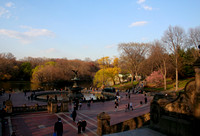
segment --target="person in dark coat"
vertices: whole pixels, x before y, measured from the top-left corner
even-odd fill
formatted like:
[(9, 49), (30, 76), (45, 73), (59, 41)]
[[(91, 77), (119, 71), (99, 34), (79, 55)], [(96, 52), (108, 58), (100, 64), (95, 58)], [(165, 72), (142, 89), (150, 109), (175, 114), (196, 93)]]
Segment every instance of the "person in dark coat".
[(87, 123), (84, 119), (82, 122), (82, 131), (85, 132), (85, 128), (87, 125)]
[(11, 98), (11, 93), (9, 93), (9, 101)]
[(127, 109), (129, 110), (130, 108), (130, 104), (128, 103)]
[(55, 101), (57, 101), (57, 95), (55, 95)]
[(74, 121), (75, 121), (77, 114), (75, 109), (72, 113), (73, 122)]
[(54, 127), (54, 131), (57, 135), (58, 136), (62, 136), (63, 132), (63, 125), (61, 121), (61, 118), (58, 118), (58, 120), (55, 124)]
[(78, 128), (78, 134), (82, 133), (81, 132), (82, 122), (80, 119), (77, 124)]
[(147, 97), (145, 95), (145, 105), (147, 102)]

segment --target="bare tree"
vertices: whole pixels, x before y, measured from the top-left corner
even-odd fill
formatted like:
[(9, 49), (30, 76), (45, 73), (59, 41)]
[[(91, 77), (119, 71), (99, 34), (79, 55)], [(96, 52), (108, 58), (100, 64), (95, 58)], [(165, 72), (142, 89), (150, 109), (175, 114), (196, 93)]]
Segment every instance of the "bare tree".
[(157, 41), (153, 43), (153, 45), (150, 50), (150, 54), (149, 59), (152, 63), (156, 69), (160, 71), (163, 77), (164, 83), (164, 90), (166, 90), (166, 85), (167, 85), (166, 81), (167, 71), (167, 65), (168, 57), (169, 57), (167, 53), (166, 55), (166, 50), (161, 44), (159, 41)]
[(145, 60), (145, 55), (147, 52), (148, 48), (148, 44), (142, 43), (134, 43), (130, 42), (132, 43), (122, 43), (118, 45), (118, 50), (121, 51), (120, 58), (121, 61), (128, 71), (132, 76), (132, 80), (130, 81), (133, 81), (133, 77), (136, 76), (137, 78), (138, 74), (138, 71), (139, 73), (141, 63)]
[(195, 47), (196, 51), (195, 49), (195, 53), (194, 51), (193, 54), (195, 58), (196, 59), (197, 59), (199, 55), (198, 46), (199, 44), (200, 46), (200, 25), (199, 27), (191, 28), (189, 29), (188, 36), (188, 44), (193, 47)]
[(184, 30), (180, 27), (176, 26), (175, 27), (169, 26), (169, 28), (164, 32), (164, 36), (162, 37), (162, 41), (167, 44), (169, 48), (175, 56), (175, 61), (176, 77), (176, 92), (178, 89), (178, 50), (183, 46), (185, 38), (185, 34)]

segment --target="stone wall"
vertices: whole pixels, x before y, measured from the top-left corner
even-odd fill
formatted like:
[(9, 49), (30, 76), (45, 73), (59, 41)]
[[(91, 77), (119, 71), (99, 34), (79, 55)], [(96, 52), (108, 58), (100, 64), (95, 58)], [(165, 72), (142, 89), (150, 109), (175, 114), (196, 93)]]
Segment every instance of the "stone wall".
[(123, 122), (117, 123), (119, 124), (115, 124), (111, 126), (110, 127), (110, 133), (114, 133), (121, 132), (129, 130), (133, 130), (137, 128), (139, 128), (143, 126), (148, 124), (150, 120), (150, 113), (146, 113), (148, 114), (141, 115), (141, 116), (130, 119)]
[(101, 136), (101, 135), (120, 132), (131, 130), (142, 127), (143, 126), (148, 124), (150, 120), (150, 113), (145, 114), (138, 117), (133, 118), (120, 123), (116, 124), (110, 126), (110, 117), (107, 113), (104, 112), (100, 113), (97, 117), (98, 121), (97, 123), (98, 127), (97, 130), (97, 134)]

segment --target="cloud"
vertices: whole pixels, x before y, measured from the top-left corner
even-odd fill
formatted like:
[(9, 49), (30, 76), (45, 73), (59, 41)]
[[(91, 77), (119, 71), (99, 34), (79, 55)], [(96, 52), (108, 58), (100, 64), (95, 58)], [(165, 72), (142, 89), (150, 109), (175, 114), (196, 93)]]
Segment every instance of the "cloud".
[[(147, 1), (145, 0), (138, 0), (137, 3), (145, 10), (150, 10), (150, 12), (153, 8), (150, 6), (143, 4)], [(139, 9), (140, 9), (140, 8), (139, 7)]]
[(145, 5), (141, 6), (146, 10), (152, 10), (153, 8), (149, 6)]
[(15, 30), (0, 29), (0, 35), (2, 35), (12, 38), (17, 39), (24, 44), (26, 44), (30, 43), (36, 38), (38, 38), (43, 36), (52, 37), (56, 35), (52, 32), (46, 29), (34, 29), (30, 27), (24, 26), (22, 26), (26, 29), (28, 29), (28, 31), (23, 32), (13, 31)]
[(2, 7), (0, 7), (0, 17), (10, 18), (11, 14), (10, 14), (9, 10), (6, 9)]
[(145, 2), (147, 0), (138, 0), (137, 3), (140, 4)]
[(135, 22), (128, 26), (131, 27), (142, 26), (148, 23), (147, 21), (137, 21), (139, 22)]
[(9, 2), (4, 5), (9, 8), (10, 8), (14, 6), (15, 4), (11, 2)]

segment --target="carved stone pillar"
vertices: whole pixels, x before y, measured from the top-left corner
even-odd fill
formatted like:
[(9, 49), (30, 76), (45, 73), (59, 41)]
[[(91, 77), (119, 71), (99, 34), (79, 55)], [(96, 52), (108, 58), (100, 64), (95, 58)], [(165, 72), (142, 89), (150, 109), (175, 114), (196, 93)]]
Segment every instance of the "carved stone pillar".
[[(199, 133), (200, 123), (200, 56), (196, 61), (193, 66), (194, 66), (195, 70), (195, 87), (196, 87), (194, 95), (194, 109), (193, 114), (196, 119), (194, 120), (193, 125), (193, 132), (194, 134), (192, 135), (197, 135), (195, 134)], [(200, 44), (199, 47), (200, 49)]]
[(61, 111), (64, 112), (68, 112), (68, 101), (67, 100), (63, 100), (61, 104)]
[(199, 57), (195, 63), (194, 62), (195, 72), (195, 81), (196, 85), (195, 85), (196, 87), (194, 97), (194, 116), (199, 119), (200, 119), (200, 59)]
[(49, 114), (50, 112), (51, 106), (51, 102), (49, 100), (47, 104), (47, 110)]
[(101, 136), (104, 134), (109, 134), (110, 132), (110, 117), (107, 113), (103, 112), (98, 115), (97, 116), (97, 134)]
[(49, 108), (50, 113), (56, 113), (57, 111), (57, 102), (53, 101), (51, 101), (50, 104), (50, 110)]
[(35, 110), (38, 111), (38, 109), (39, 105), (37, 104), (35, 104)]
[(6, 113), (12, 113), (12, 105), (13, 107), (12, 102), (11, 100), (7, 100), (5, 103), (5, 109)]

